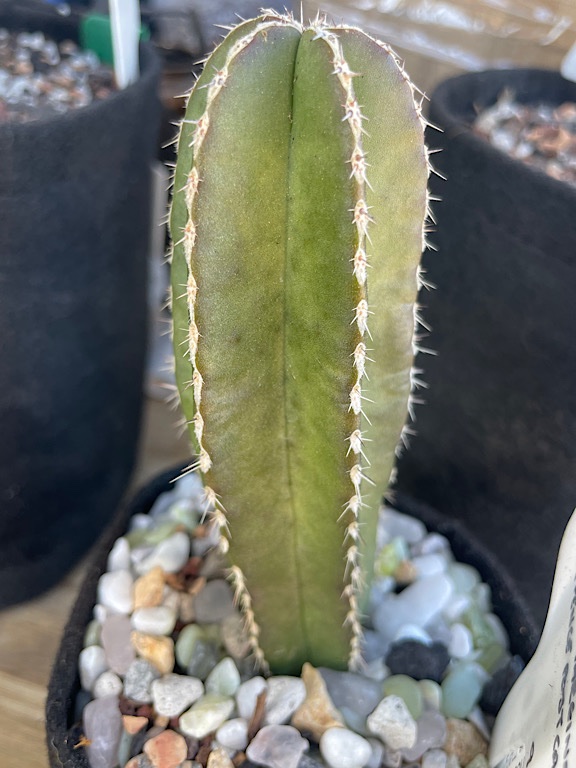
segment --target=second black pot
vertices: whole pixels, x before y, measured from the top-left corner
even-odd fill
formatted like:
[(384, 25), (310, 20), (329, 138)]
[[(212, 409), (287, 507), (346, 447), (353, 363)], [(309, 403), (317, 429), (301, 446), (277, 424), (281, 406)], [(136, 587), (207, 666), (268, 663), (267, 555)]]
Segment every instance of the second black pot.
[(424, 295), (424, 316), (433, 328), (428, 344), (438, 353), (433, 357), (421, 355), (418, 362), (430, 387), (425, 396), (427, 404), (418, 410), (417, 437), (399, 465), (399, 487), (459, 518), (505, 563), (524, 591), (540, 621), (544, 619), (559, 541), (576, 501), (576, 345), (574, 341), (576, 266), (576, 190), (508, 157), (472, 132), (471, 125), (477, 110), (493, 104), (506, 87), (523, 103), (576, 101), (576, 83), (565, 81), (558, 73), (539, 70), (495, 71), (469, 74), (444, 82), (431, 97), (430, 120), (444, 132), (428, 131), (428, 146), (443, 150), (433, 156), (434, 165), (447, 180), (431, 177), (431, 192), (442, 200), (433, 206), (437, 225), (431, 238), (438, 249), (423, 256), (428, 277), (438, 288)]

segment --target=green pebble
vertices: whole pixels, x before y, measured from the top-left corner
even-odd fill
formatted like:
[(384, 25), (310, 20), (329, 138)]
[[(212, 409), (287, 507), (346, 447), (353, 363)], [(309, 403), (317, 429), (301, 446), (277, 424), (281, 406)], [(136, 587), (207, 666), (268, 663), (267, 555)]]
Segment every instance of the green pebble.
[(128, 533), (125, 538), (127, 539), (129, 544), (132, 549), (144, 546), (155, 546), (166, 539), (176, 531), (181, 524), (174, 520), (169, 520), (158, 525), (146, 530), (135, 530)]
[(198, 526), (200, 515), (194, 508), (191, 508), (190, 503), (186, 500), (181, 499), (171, 505), (168, 511), (169, 518), (177, 523), (185, 526), (188, 531), (192, 531)]
[(93, 645), (100, 645), (101, 631), (101, 625), (96, 619), (92, 619), (87, 626), (85, 631), (83, 648)]
[(413, 718), (417, 721), (423, 712), (423, 694), (418, 682), (407, 675), (399, 674), (387, 677), (383, 683), (383, 690), (384, 696), (392, 695), (396, 695), (402, 698)]
[(488, 647), (496, 642), (496, 638), (494, 630), (486, 620), (485, 615), (476, 605), (472, 604), (463, 612), (460, 620), (471, 631), (472, 635), (474, 648), (481, 649)]
[(442, 705), (442, 690), (440, 685), (435, 681), (427, 679), (423, 679), (418, 682), (418, 684), (422, 693), (423, 703), (429, 707), (438, 711), (441, 711)]
[(205, 686), (206, 693), (212, 693), (227, 696), (234, 696), (241, 683), (240, 674), (237, 667), (232, 658), (226, 656), (213, 668), (206, 679)]
[(492, 611), (492, 598), (491, 589), (489, 585), (483, 582), (476, 585), (471, 592), (470, 596), (477, 607), (484, 613), (488, 613)]
[(377, 557), (376, 566), (376, 575), (383, 577), (392, 576), (402, 561), (408, 560), (410, 556), (409, 549), (405, 540), (400, 537), (396, 537), (383, 547)]
[(456, 592), (462, 594), (466, 594), (472, 591), (476, 585), (481, 582), (481, 577), (477, 570), (471, 566), (463, 563), (451, 563), (446, 571), (453, 582)]
[(444, 678), (441, 685), (442, 693), (442, 711), (445, 717), (464, 719), (468, 716), (480, 699), (485, 678), (476, 664), (460, 663)]
[(494, 642), (481, 649), (475, 660), (479, 664), (488, 672), (491, 674), (500, 666), (506, 653), (506, 649), (501, 644)]
[(202, 628), (196, 624), (189, 624), (182, 629), (176, 641), (175, 648), (175, 655), (177, 663), (182, 669), (186, 669), (193, 655), (195, 646), (198, 641), (205, 638), (205, 635)]
[(489, 768), (489, 763), (487, 757), (481, 754), (478, 754), (467, 764), (465, 768)]

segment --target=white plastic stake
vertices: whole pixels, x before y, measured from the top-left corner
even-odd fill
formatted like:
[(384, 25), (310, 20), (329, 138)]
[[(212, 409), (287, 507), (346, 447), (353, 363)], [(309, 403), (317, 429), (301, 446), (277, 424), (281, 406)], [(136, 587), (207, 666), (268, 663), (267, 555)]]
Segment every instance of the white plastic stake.
[(576, 43), (574, 43), (564, 58), (561, 65), (561, 73), (564, 78), (569, 80), (576, 81)]
[(110, 17), (111, 21), (113, 50), (114, 56), (114, 68), (117, 85), (121, 90), (139, 78), (139, 65), (138, 48), (141, 22), (139, 0), (109, 0)]
[(563, 537), (557, 562), (550, 605), (541, 639), (534, 655), (508, 695), (497, 717), (491, 739), (489, 762), (493, 768), (572, 768), (576, 765), (576, 511), (569, 522)]

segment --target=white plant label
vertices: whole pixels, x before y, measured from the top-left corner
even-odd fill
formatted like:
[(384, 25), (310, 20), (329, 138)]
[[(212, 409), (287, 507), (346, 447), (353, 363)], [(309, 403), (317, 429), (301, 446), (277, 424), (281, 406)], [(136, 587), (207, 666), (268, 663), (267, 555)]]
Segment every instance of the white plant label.
[(491, 741), (489, 761), (493, 768), (576, 768), (576, 511), (569, 522), (563, 537), (557, 563), (549, 609), (541, 639), (534, 655), (510, 692), (496, 719)]

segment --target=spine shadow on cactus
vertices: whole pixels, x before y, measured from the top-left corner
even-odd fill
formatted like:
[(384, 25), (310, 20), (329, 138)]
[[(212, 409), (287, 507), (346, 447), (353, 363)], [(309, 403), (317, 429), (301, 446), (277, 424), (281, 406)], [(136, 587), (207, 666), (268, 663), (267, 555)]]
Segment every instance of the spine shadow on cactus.
[(221, 528), (221, 547), (229, 553), (233, 580), (257, 661), (281, 672), (297, 672), (305, 661), (337, 667), (358, 665), (360, 655), (359, 599), (364, 575), (371, 572), (378, 506), (393, 468), (395, 448), (404, 426), (414, 375), (412, 370), (418, 267), (426, 208), (427, 156), (423, 146), (421, 118), (409, 82), (389, 49), (356, 29), (329, 27), (319, 21), (306, 29), (289, 17), (269, 13), (235, 28), (210, 57), (190, 99), (180, 135), (171, 218), (173, 244), (172, 285), (176, 374), (184, 411), (194, 437), (214, 522)]

